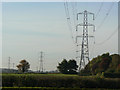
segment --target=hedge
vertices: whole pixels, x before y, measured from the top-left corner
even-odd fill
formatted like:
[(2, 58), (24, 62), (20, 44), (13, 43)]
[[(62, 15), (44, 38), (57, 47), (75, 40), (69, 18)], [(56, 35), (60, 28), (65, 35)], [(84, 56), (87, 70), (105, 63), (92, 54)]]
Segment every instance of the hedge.
[(11, 75), (7, 74), (9, 75), (2, 75), (2, 86), (5, 87), (54, 87), (61, 88), (59, 87), (72, 88), (76, 88), (74, 87), (79, 88), (107, 88), (120, 89), (120, 77), (119, 79), (117, 78), (113, 79), (107, 78), (94, 77), (86, 76), (61, 76), (55, 75), (57, 76), (53, 75), (54, 76), (50, 75), (30, 75), (32, 74), (28, 75), (29, 74), (25, 75), (26, 74), (20, 75), (16, 75), (16, 74)]

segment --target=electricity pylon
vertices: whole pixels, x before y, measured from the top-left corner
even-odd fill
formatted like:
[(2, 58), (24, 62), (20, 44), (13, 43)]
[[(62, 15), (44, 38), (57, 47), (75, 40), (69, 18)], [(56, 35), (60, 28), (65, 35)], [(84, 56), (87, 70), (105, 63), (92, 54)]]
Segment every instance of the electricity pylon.
[(40, 58), (39, 56), (40, 61), (39, 72), (43, 72), (43, 52), (41, 50), (40, 54)]
[(10, 71), (10, 66), (11, 62), (10, 64), (11, 58), (12, 57), (8, 57), (8, 68)]
[(78, 39), (77, 38), (82, 38), (82, 43), (80, 44), (77, 44), (77, 46), (81, 46), (81, 50), (78, 50), (78, 52), (81, 51), (80, 59), (79, 70), (79, 71), (83, 68), (85, 67), (86, 63), (90, 62), (89, 61), (89, 40), (88, 42), (89, 37), (93, 38), (95, 36), (90, 36), (88, 32), (88, 26), (93, 26), (93, 31), (95, 31), (95, 26), (92, 24), (88, 23), (88, 14), (89, 14), (93, 15), (93, 19), (94, 21), (94, 13), (89, 12), (85, 10), (86, 11), (77, 14), (77, 21), (78, 19), (79, 14), (80, 14), (84, 15), (83, 22), (83, 23), (77, 25), (76, 27), (76, 31), (78, 31), (78, 27), (81, 26), (83, 27), (83, 31), (82, 35), (76, 36), (76, 44), (77, 43), (78, 43)]

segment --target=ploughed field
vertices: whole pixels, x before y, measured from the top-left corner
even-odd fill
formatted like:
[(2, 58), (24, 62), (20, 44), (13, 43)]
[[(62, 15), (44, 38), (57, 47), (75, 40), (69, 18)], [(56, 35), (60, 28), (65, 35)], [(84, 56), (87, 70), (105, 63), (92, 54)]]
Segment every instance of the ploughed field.
[(56, 90), (61, 89), (69, 89), (67, 90), (74, 89), (88, 90), (93, 89), (91, 90), (96, 89), (94, 90), (99, 89), (99, 90), (108, 89), (120, 89), (120, 78), (107, 78), (95, 76), (85, 76), (62, 74), (1, 74), (0, 76), (2, 76), (2, 85), (3, 89), (7, 89), (5, 90), (12, 89), (18, 89), (16, 88), (23, 89), (43, 89), (44, 90), (49, 89), (47, 90), (52, 89)]

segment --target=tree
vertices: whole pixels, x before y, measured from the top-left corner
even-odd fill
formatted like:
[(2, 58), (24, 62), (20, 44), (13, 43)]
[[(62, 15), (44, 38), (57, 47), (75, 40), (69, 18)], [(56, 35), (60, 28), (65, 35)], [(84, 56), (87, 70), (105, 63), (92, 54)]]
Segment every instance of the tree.
[(116, 71), (117, 73), (120, 72), (120, 63), (117, 67)]
[(17, 65), (18, 70), (24, 73), (24, 72), (28, 71), (29, 67), (30, 69), (30, 64), (25, 60), (21, 60), (19, 65)]
[(57, 66), (58, 69), (61, 73), (66, 74), (76, 74), (77, 72), (76, 73), (78, 66), (79, 65), (77, 65), (75, 60), (71, 60), (67, 61), (68, 60), (64, 59), (63, 60), (60, 64), (59, 62), (59, 66)]
[(76, 69), (77, 71), (78, 66), (75, 60), (69, 60), (68, 63), (68, 68), (69, 74), (76, 74)]
[(66, 59), (62, 59), (64, 60), (60, 63), (59, 62), (59, 66), (57, 66), (58, 70), (62, 73), (67, 74), (68, 72), (68, 63)]
[(115, 72), (119, 73), (120, 71), (120, 55), (119, 54), (115, 54), (111, 55), (109, 53), (105, 53), (103, 54), (98, 56), (92, 59), (85, 67), (82, 71), (82, 74), (86, 74), (86, 72), (90, 74), (95, 75), (100, 73), (101, 75), (102, 72), (109, 73), (115, 73)]

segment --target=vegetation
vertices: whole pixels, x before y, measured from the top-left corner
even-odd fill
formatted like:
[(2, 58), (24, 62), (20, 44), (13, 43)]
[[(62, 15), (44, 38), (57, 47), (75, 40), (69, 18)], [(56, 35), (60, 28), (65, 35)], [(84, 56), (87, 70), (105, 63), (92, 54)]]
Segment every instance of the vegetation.
[(117, 89), (119, 88), (120, 90), (120, 84), (119, 86), (120, 80), (120, 79), (116, 78), (117, 79), (107, 78), (103, 78), (95, 76), (84, 76), (72, 75), (56, 74), (51, 75), (47, 74), (3, 74), (2, 77), (2, 86), (5, 87), (51, 87), (62, 88), (60, 87), (69, 88), (109, 88), (113, 89), (111, 88)]
[(120, 55), (117, 54), (109, 55), (109, 53), (106, 53), (102, 55), (92, 59), (85, 67), (82, 71), (81, 69), (80, 75), (84, 75), (82, 76), (76, 75), (78, 66), (75, 60), (71, 60), (67, 61), (65, 58), (57, 67), (60, 72), (64, 74), (42, 74), (24, 73), (29, 69), (30, 65), (26, 60), (23, 60), (19, 62), (21, 63), (17, 66), (20, 71), (23, 72), (23, 73), (15, 74), (0, 74), (1, 77), (2, 75), (2, 82), (3, 90), (6, 90), (21, 89), (25, 90), (30, 89), (28, 90), (35, 88), (33, 89), (39, 90), (37, 89), (48, 90), (52, 89), (57, 90), (62, 89), (69, 90), (73, 89), (90, 90), (96, 90), (115, 89), (120, 89), (120, 84), (119, 86), (120, 80)]
[(99, 88), (68, 88), (60, 87), (62, 88), (52, 87), (3, 87), (2, 90), (34, 90), (32, 89), (37, 90), (113, 90), (115, 89), (111, 89)]
[(30, 69), (30, 64), (25, 60), (21, 60), (19, 65), (17, 65), (18, 70), (23, 73), (28, 71), (29, 67)]
[(63, 60), (60, 64), (59, 62), (59, 66), (57, 66), (58, 69), (61, 73), (66, 74), (77, 74), (76, 69), (77, 71), (78, 66), (75, 60), (71, 60), (67, 61), (68, 60), (64, 59)]
[(115, 54), (111, 55), (108, 54), (110, 53), (105, 53), (107, 54), (104, 54), (95, 58), (94, 58), (87, 64), (83, 70), (82, 69), (80, 74), (83, 75), (94, 75), (100, 74), (104, 73), (102, 74), (107, 73), (120, 73), (120, 55)]

